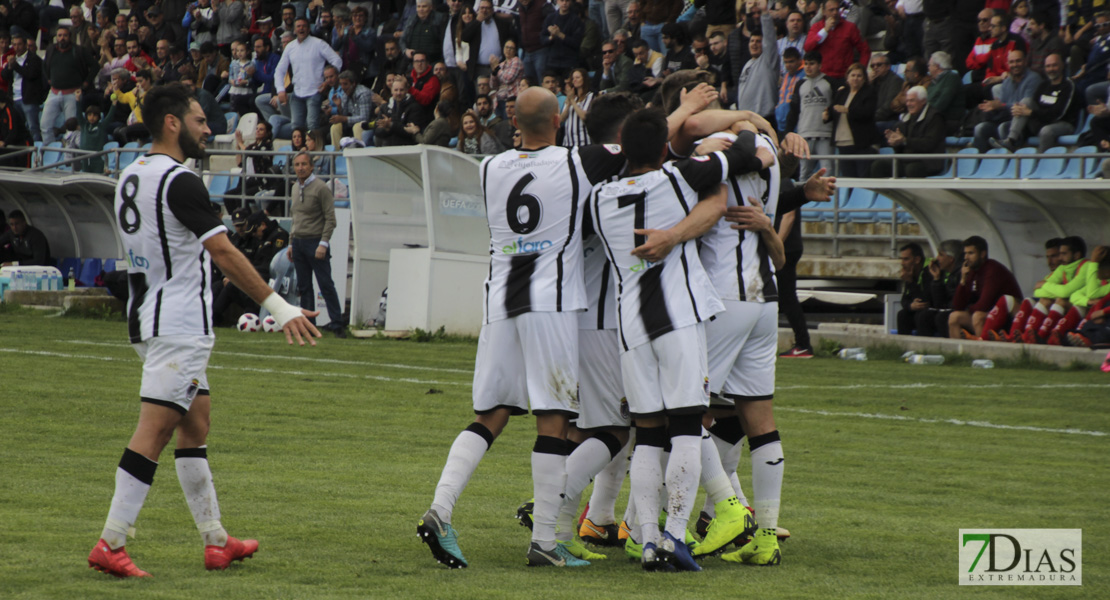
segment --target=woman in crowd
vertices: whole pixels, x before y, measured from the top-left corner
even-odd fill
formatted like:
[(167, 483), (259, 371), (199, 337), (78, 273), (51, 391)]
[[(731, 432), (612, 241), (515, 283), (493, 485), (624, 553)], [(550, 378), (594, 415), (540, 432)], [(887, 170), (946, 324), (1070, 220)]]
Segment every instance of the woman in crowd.
[[(238, 186), (228, 191), (228, 196), (241, 194), (249, 198), (245, 200), (237, 198), (225, 198), (224, 204), (229, 214), (241, 206), (252, 203), (249, 197), (254, 195), (264, 188), (270, 187), (272, 182), (265, 176), (272, 175), (273, 155), (262, 155), (248, 156), (244, 161), (244, 155), (236, 155), (237, 165), (243, 169)], [(255, 130), (255, 140), (250, 144), (246, 144), (241, 132), (237, 129), (235, 133), (235, 146), (238, 150), (253, 151), (273, 151), (272, 125), (265, 121), (259, 121)]]
[[(846, 75), (847, 85), (839, 87), (834, 96), (831, 108), (824, 110), (824, 121), (835, 123), (834, 139), (838, 154), (845, 155), (871, 154), (875, 152), (874, 146), (878, 137), (878, 132), (874, 125), (877, 97), (875, 90), (868, 82), (868, 78), (864, 67), (858, 63), (854, 63), (848, 69)], [(845, 177), (869, 177), (871, 161), (862, 160), (840, 160), (839, 175)]]
[(587, 71), (582, 68), (577, 68), (572, 71), (566, 86), (566, 101), (561, 114), (561, 120), (564, 132), (563, 145), (567, 147), (573, 147), (590, 144), (590, 139), (585, 126), (586, 116), (594, 96), (589, 87), (589, 80)]
[(523, 61), (518, 57), (516, 41), (509, 39), (503, 45), (504, 60), (493, 56), (490, 63), (493, 76), (491, 84), (495, 89), (495, 95), (496, 99), (494, 103), (500, 116), (504, 117), (504, 104), (507, 99), (516, 95), (519, 81), (524, 77)]
[(463, 115), (461, 121), (461, 129), (459, 133), (457, 149), (462, 152), (472, 155), (490, 155), (500, 153), (502, 149), (496, 139), (485, 127), (481, 125), (477, 114), (472, 110), (468, 110)]
[(435, 108), (435, 118), (424, 131), (420, 132), (417, 126), (410, 124), (406, 126), (406, 130), (411, 127), (410, 133), (414, 134), (417, 144), (435, 145), (445, 147), (450, 147), (450, 140), (460, 128), (458, 113), (456, 106), (453, 102), (445, 101), (440, 101)]

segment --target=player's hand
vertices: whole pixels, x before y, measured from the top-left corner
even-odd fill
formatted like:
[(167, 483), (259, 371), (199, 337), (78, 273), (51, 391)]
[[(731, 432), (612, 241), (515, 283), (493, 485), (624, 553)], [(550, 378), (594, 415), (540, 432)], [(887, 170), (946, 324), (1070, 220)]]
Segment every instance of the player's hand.
[(911, 303), (910, 308), (915, 311), (922, 310), (929, 307), (928, 303), (923, 300), (918, 298), (919, 299), (914, 299)]
[(738, 230), (759, 232), (768, 230), (773, 231), (773, 222), (764, 212), (762, 203), (757, 198), (748, 196), (748, 205), (740, 206), (731, 206), (726, 209), (725, 220), (732, 223), (732, 228)]
[(835, 177), (825, 177), (826, 169), (822, 168), (808, 179), (804, 186), (805, 195), (807, 200), (813, 202), (830, 202), (837, 189)]
[(326, 257), (327, 251), (327, 247), (323, 246), (324, 245), (320, 245), (316, 248), (314, 257), (318, 260), (322, 260)]
[(932, 260), (928, 266), (929, 271), (931, 275), (935, 278), (939, 277), (940, 273), (940, 269), (939, 264), (936, 260)]
[(688, 92), (683, 90), (680, 95), (680, 108), (685, 108), (692, 114), (702, 111), (712, 102), (717, 98), (717, 90), (708, 84), (703, 82)]
[(319, 315), (319, 311), (310, 311), (302, 309), (303, 316), (294, 319), (286, 323), (282, 330), (286, 338), (289, 345), (293, 345), (295, 338), (300, 346), (304, 346), (306, 337), (310, 345), (315, 346), (316, 344), (314, 337), (319, 338), (323, 336), (319, 331), (308, 319), (313, 318)]
[(810, 154), (809, 146), (805, 139), (796, 133), (791, 132), (785, 135), (780, 144), (780, 147), (784, 153), (795, 156), (800, 159), (808, 159)]
[(678, 238), (676, 234), (669, 230), (643, 229), (635, 229), (633, 234), (648, 236), (644, 244), (633, 249), (632, 254), (638, 258), (654, 263), (662, 261), (671, 251), (678, 242)]
[(765, 169), (770, 167), (774, 164), (775, 156), (771, 151), (763, 147), (759, 147), (756, 151), (755, 156), (761, 160), (762, 166)]
[(286, 252), (286, 255), (289, 260), (292, 260), (293, 256), (292, 255), (292, 249), (293, 248), (289, 247)]
[(703, 140), (694, 150), (694, 155), (701, 156), (705, 156), (715, 152), (727, 150), (731, 146), (733, 142), (725, 138), (719, 137), (711, 137)]

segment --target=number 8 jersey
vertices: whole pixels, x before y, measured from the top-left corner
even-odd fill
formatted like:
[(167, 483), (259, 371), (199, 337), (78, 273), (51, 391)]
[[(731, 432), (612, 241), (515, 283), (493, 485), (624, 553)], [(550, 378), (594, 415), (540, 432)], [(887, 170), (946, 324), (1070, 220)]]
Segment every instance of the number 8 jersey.
[(594, 145), (572, 149), (550, 146), (537, 150), (512, 150), (484, 159), (480, 171), (490, 235), (490, 268), (485, 284), (484, 322), (488, 323), (530, 312), (582, 311), (587, 308), (582, 269), (582, 219), (585, 203), (594, 185), (619, 173), (625, 162), (618, 145)]
[(166, 154), (145, 155), (127, 167), (120, 175), (115, 197), (115, 213), (128, 266), (129, 291), (128, 310), (128, 330), (131, 343), (137, 343), (162, 335), (212, 336), (211, 293), (211, 261), (202, 244), (210, 237), (225, 232), (226, 228), (211, 206), (207, 190), (197, 175)]

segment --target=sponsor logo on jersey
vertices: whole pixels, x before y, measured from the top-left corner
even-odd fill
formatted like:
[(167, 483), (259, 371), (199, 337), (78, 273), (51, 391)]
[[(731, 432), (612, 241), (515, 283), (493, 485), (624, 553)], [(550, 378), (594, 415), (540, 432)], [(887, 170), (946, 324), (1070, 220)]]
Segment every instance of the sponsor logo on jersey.
[(149, 261), (145, 257), (139, 256), (135, 256), (133, 250), (128, 251), (127, 259), (129, 267), (146, 268), (150, 267)]
[(621, 153), (622, 149), (620, 145), (612, 144), (605, 144), (602, 146), (612, 154), (616, 155)]
[(692, 156), (691, 159), (695, 161), (701, 162), (705, 162), (709, 161), (709, 156)]
[(502, 247), (503, 254), (511, 255), (516, 254), (524, 254), (541, 252), (551, 247), (554, 243), (549, 240), (525, 241), (522, 237), (508, 245)]
[(638, 272), (645, 271), (653, 267), (656, 263), (651, 262), (641, 259), (638, 263), (631, 266), (629, 270), (633, 272)]

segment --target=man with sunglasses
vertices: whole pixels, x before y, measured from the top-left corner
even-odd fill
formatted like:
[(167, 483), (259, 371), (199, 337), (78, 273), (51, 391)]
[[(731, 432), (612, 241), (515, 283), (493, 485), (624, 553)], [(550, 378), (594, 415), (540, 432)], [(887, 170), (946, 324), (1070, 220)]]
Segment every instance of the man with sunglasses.
[(602, 67), (598, 75), (598, 83), (596, 87), (603, 92), (620, 92), (629, 90), (631, 83), (631, 73), (633, 66), (633, 60), (619, 52), (614, 41), (610, 40), (602, 43)]

